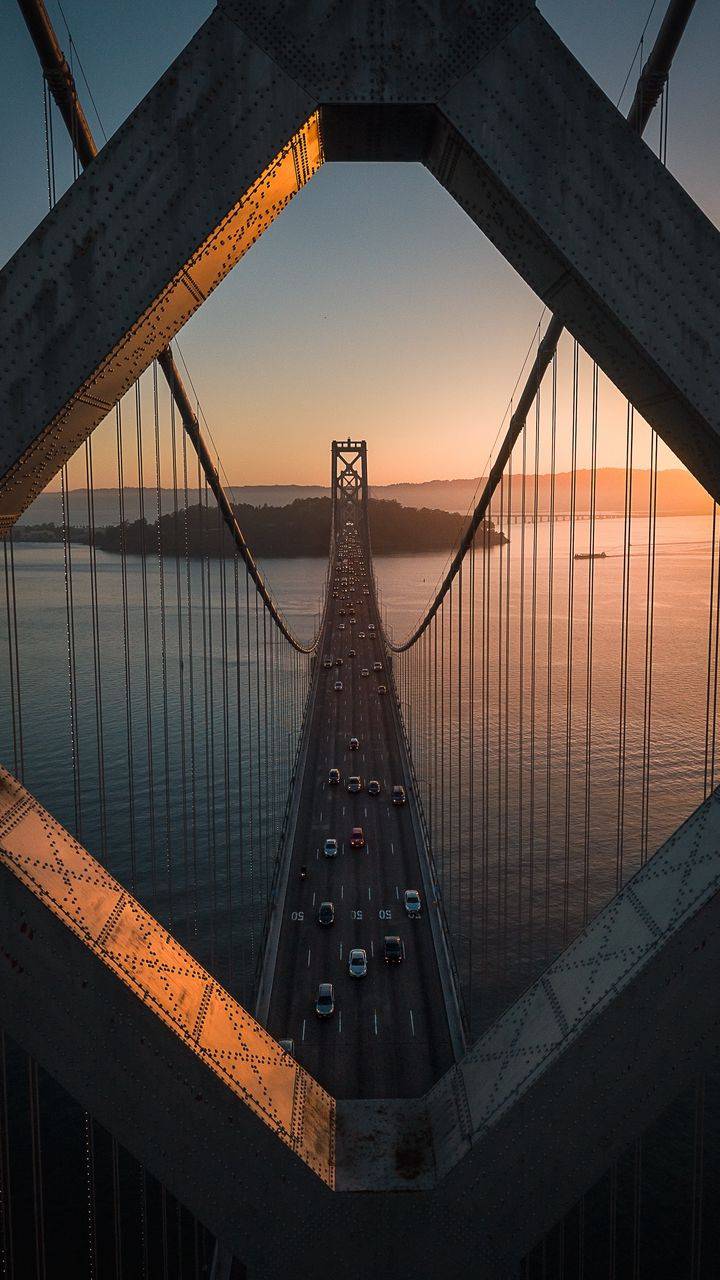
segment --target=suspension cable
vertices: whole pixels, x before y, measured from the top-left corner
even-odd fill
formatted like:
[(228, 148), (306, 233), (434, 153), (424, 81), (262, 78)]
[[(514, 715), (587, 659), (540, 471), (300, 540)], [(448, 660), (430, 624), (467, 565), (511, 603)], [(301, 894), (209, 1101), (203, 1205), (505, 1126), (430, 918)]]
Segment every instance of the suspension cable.
[[(308, 645), (304, 645), (290, 630), (268, 587), (242, 532), (231, 503), (201, 431), (199, 420), (193, 409), (170, 347), (157, 354), (157, 362), (164, 375), (186, 431), (198, 455), (207, 482), (215, 497), (229, 532), (272, 619), (287, 641), (300, 652), (311, 653), (316, 649), (320, 630)], [(98, 148), (79, 99), (73, 73), (64, 56), (42, 0), (17, 0), (40, 60), (48, 90), (53, 96), (71, 139), (75, 157), (84, 170), (98, 154)], [(46, 102), (46, 117), (51, 130), (49, 103)]]
[[(430, 606), (407, 639), (396, 645), (385, 632), (385, 644), (394, 652), (399, 653), (411, 647), (424, 632), (448, 591), (488, 510), (491, 497), (497, 488), (514, 446), (522, 430), (545, 373), (556, 350), (565, 326), (557, 316), (553, 316), (538, 347), (537, 353), (510, 421), (505, 436), (457, 550)], [(628, 125), (641, 136), (665, 87), (672, 62), (696, 0), (670, 0), (666, 14), (650, 54), (644, 65), (633, 101), (627, 116)]]

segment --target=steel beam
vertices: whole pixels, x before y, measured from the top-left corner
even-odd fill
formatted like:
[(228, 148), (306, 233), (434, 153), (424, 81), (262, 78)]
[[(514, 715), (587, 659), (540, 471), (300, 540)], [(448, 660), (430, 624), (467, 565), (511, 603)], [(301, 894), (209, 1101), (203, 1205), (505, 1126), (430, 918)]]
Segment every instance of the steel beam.
[(0, 530), (6, 529), (323, 160), (322, 130), (329, 158), (422, 158), (710, 492), (720, 498), (720, 370), (714, 356), (720, 336), (720, 236), (560, 42), (528, 0), (481, 0), (455, 8), (439, 0), (397, 0), (342, 6), (322, 0), (223, 1), (157, 85), (0, 274), (0, 312)]
[(141, 373), (322, 163), (316, 103), (217, 8), (186, 49), (0, 273), (0, 532), (7, 529)]
[(443, 118), (425, 162), (437, 177), (716, 500), (720, 496), (720, 373), (715, 354), (720, 344), (720, 234), (562, 44), (538, 12), (533, 12), (470, 74), (457, 83), (439, 105)]
[(313, 1278), (342, 1273), (351, 1280), (421, 1274), (428, 1277), (507, 1277), (530, 1247), (720, 1050), (720, 1008), (715, 989), (720, 956), (720, 790), (707, 800), (540, 978), (421, 1100), (334, 1101), (14, 779), (0, 774), (0, 1017), (5, 1028), (224, 1242), (263, 1280), (295, 1273)]

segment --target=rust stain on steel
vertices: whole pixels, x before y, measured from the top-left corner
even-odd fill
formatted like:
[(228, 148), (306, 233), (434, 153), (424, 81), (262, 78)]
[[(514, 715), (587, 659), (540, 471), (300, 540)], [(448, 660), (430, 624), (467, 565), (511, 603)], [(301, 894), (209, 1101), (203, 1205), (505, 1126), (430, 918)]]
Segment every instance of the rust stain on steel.
[(335, 1186), (335, 1100), (277, 1044), (270, 1035), (12, 776), (0, 767), (0, 861), (184, 1042), (189, 1051), (194, 1053), (330, 1187)]

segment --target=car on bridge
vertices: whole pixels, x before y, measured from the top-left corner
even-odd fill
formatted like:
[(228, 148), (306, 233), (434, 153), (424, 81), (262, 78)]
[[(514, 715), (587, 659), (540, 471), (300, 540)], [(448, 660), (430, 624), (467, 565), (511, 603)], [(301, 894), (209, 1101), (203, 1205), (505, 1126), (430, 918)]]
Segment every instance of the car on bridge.
[(377, 689), (378, 695), (387, 695), (387, 688), (385, 684), (380, 684)]
[(336, 858), (338, 851), (338, 843), (336, 838), (328, 837), (324, 843), (323, 851), (326, 858)]
[(328, 982), (321, 982), (318, 987), (318, 991), (315, 1006), (316, 1013), (319, 1018), (327, 1018), (331, 1017), (335, 1008), (333, 984)]
[(373, 671), (377, 672), (381, 672), (383, 670), (382, 661), (373, 661)]
[(404, 893), (404, 905), (407, 916), (412, 919), (417, 918), (421, 913), (421, 898), (418, 890), (414, 889), (406, 889)]
[(371, 674), (368, 668), (362, 668), (361, 672), (361, 676), (363, 677), (367, 677)]
[(352, 794), (359, 793), (362, 789), (362, 779), (356, 775), (351, 775), (348, 780), (347, 787), (347, 791)]
[(386, 935), (384, 938), (384, 959), (386, 964), (398, 965), (405, 959), (405, 949), (403, 940), (397, 935)]
[(360, 639), (362, 639), (366, 638), (365, 632), (361, 630), (358, 634)]
[(393, 805), (400, 806), (406, 804), (406, 792), (404, 786), (397, 784), (392, 787), (391, 797)]
[(354, 648), (349, 650), (348, 657), (352, 658), (356, 657), (356, 651)]
[(340, 622), (338, 628), (340, 631), (344, 631), (346, 628), (346, 626), (344, 622)]
[(341, 692), (343, 689), (343, 684), (341, 680), (336, 680), (334, 684), (334, 690), (337, 692)]
[(360, 849), (365, 847), (365, 841), (364, 832), (362, 826), (357, 826), (352, 828), (350, 843), (351, 848), (356, 849)]
[(366, 949), (357, 947), (350, 950), (348, 958), (348, 969), (350, 976), (357, 978), (361, 978), (366, 976), (368, 967), (367, 954)]
[(343, 665), (343, 661), (342, 657), (337, 657), (335, 660), (335, 664), (338, 668), (339, 667)]
[(331, 669), (333, 666), (333, 661), (332, 656), (326, 655), (323, 660), (323, 667), (326, 669)]
[(368, 627), (368, 631), (374, 632), (375, 630), (375, 624), (369, 622)]
[(380, 782), (376, 779), (370, 779), (367, 785), (367, 793), (374, 796), (379, 795), (381, 790)]
[(349, 750), (354, 751), (359, 750), (360, 745), (359, 740), (356, 736), (352, 736), (349, 740)]
[(329, 770), (328, 781), (328, 785), (338, 785), (341, 780), (340, 770), (334, 767)]
[(321, 903), (318, 911), (317, 920), (318, 924), (325, 926), (329, 926), (333, 924), (335, 920), (335, 911), (333, 902), (328, 900)]

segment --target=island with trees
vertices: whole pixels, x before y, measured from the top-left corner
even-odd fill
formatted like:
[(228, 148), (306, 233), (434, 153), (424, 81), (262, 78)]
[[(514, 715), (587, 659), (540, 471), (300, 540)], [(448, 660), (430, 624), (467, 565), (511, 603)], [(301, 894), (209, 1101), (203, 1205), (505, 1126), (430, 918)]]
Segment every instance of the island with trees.
[[(218, 557), (234, 555), (234, 543), (213, 500), (210, 496), (207, 502), (178, 508), (161, 515), (159, 541), (157, 521), (137, 520), (95, 529), (94, 540), (97, 549), (138, 555), (161, 546), (163, 554)], [(254, 555), (261, 558), (327, 557), (331, 527), (331, 501), (329, 497), (310, 497), (296, 500), (282, 507), (237, 504), (234, 509), (239, 524)], [(396, 501), (369, 499), (368, 510), (372, 549), (375, 555), (424, 553), (452, 549), (465, 529), (466, 519), (462, 514), (435, 509), (405, 507)], [(14, 533), (15, 540), (23, 542), (57, 542), (63, 539), (62, 526), (48, 523), (38, 526), (18, 526)], [(487, 545), (494, 546), (508, 541), (507, 537), (489, 520), (486, 526)], [(88, 544), (90, 531), (84, 527), (74, 527), (67, 532), (71, 541)], [(477, 546), (483, 546), (482, 528), (477, 535)]]

